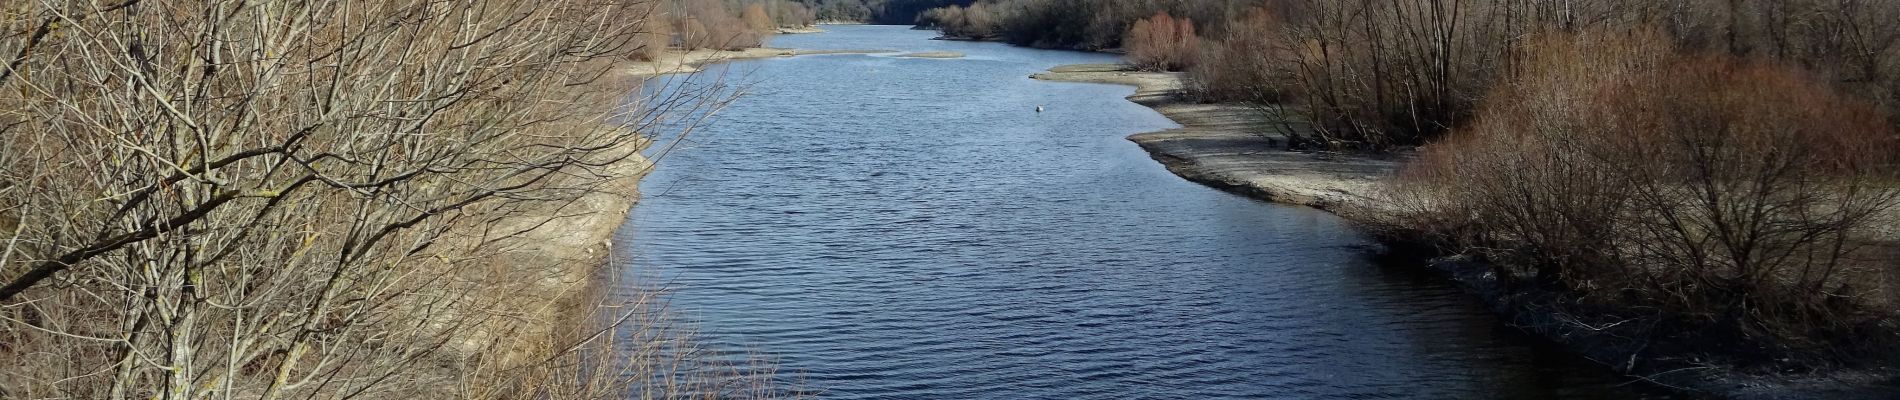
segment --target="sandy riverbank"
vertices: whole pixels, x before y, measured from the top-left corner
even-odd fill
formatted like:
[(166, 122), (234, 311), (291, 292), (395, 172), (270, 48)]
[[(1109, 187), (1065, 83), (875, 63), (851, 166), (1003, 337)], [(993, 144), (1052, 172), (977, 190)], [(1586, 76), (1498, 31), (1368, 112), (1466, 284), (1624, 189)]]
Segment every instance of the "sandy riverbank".
[(932, 51), (928, 52), (919, 52), (900, 54), (895, 57), (916, 58), (932, 58), (945, 59), (962, 58), (966, 56), (962, 53), (949, 51)]
[(668, 50), (655, 60), (630, 63), (621, 70), (630, 76), (643, 77), (677, 73), (689, 73), (698, 72), (701, 66), (718, 62), (737, 60), (832, 54), (875, 54), (897, 52), (892, 50), (810, 50), (775, 48), (750, 48), (742, 50)]
[(1031, 78), (1053, 81), (1122, 84), (1136, 86), (1137, 92), (1127, 98), (1131, 101), (1152, 108), (1184, 127), (1128, 136), (1169, 169), (1189, 180), (1263, 200), (1325, 209), (1352, 219), (1367, 216), (1368, 207), (1379, 207), (1374, 200), (1380, 181), (1390, 176), (1398, 168), (1395, 161), (1365, 157), (1284, 151), (1285, 137), (1277, 134), (1272, 122), (1261, 110), (1238, 104), (1203, 104), (1182, 99), (1177, 95), (1182, 87), (1179, 73), (1137, 72), (1116, 64), (1082, 64), (1057, 67)]

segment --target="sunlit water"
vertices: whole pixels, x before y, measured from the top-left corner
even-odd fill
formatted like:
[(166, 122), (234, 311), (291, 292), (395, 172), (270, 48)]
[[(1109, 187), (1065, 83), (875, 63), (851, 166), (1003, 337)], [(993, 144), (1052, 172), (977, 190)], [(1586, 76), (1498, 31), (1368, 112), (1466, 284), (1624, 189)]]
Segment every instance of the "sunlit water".
[(615, 246), (646, 284), (668, 287), (672, 309), (698, 324), (701, 340), (718, 353), (759, 353), (777, 360), (783, 378), (830, 398), (1624, 398), (1620, 382), (1577, 361), (1535, 347), (1450, 284), (1428, 275), (1369, 262), (1372, 243), (1341, 220), (1322, 211), (1257, 202), (1193, 184), (1172, 175), (1123, 136), (1176, 126), (1156, 112), (1124, 100), (1130, 87), (1034, 81), (1026, 76), (1061, 64), (1114, 62), (1110, 55), (1015, 48), (999, 44), (927, 40), (932, 33), (887, 26), (829, 26), (826, 34), (780, 36), (773, 46), (812, 49), (948, 50), (969, 54), (963, 59), (913, 59), (879, 55), (832, 55), (730, 63), (708, 74), (752, 83), (744, 96), (666, 157), (642, 186), (644, 196)]

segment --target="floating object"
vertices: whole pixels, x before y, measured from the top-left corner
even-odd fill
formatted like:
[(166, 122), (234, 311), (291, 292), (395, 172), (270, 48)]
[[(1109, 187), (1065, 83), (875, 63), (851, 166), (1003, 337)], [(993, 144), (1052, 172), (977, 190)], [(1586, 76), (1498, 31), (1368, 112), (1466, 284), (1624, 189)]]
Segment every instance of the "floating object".
[(1035, 110), (1039, 113), (1044, 111), (1042, 110), (1044, 109), (1042, 105), (1037, 105)]

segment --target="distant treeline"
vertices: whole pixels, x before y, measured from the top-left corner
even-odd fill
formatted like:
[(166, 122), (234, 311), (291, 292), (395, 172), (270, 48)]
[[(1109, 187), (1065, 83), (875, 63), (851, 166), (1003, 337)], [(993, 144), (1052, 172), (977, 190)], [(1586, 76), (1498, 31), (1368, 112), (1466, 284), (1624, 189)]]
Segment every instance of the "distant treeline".
[(782, 28), (794, 28), (810, 26), (816, 21), (815, 13), (803, 3), (787, 0), (756, 0), (734, 1), (710, 0), (675, 0), (650, 3), (638, 27), (639, 47), (631, 56), (636, 59), (652, 60), (668, 48), (731, 50), (758, 47)]
[(966, 6), (975, 0), (802, 0), (806, 6), (816, 11), (816, 19), (824, 22), (859, 22), (877, 24), (897, 24), (904, 25), (917, 23), (918, 15), (930, 9), (952, 5)]
[(916, 20), (920, 27), (935, 28), (952, 37), (983, 40), (997, 40), (1023, 46), (1085, 50), (1116, 49), (1137, 20), (1162, 12), (1200, 22), (1196, 28), (1220, 33), (1227, 21), (1261, 5), (1263, 0), (1160, 1), (1156, 0), (983, 0), (970, 4), (950, 5), (924, 12)]

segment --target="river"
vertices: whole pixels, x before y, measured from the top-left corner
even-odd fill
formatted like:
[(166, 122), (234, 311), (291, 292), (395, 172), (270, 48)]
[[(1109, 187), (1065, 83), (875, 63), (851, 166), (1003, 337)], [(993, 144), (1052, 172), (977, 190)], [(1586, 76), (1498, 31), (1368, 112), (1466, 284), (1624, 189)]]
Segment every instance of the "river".
[(782, 378), (828, 399), (1039, 398), (1628, 398), (1637, 395), (1608, 373), (1540, 345), (1506, 326), (1450, 283), (1426, 273), (1380, 265), (1369, 258), (1376, 245), (1343, 221), (1323, 211), (1258, 202), (1197, 185), (1173, 176), (1123, 136), (1177, 126), (1152, 110), (1124, 100), (1132, 87), (1034, 81), (1026, 76), (1062, 64), (1115, 62), (1112, 55), (1027, 49), (998, 44), (928, 40), (934, 33), (891, 26), (825, 26), (829, 33), (778, 36), (771, 46), (808, 49), (880, 49), (965, 52), (961, 59), (923, 59), (876, 55), (829, 55), (733, 62), (712, 67), (704, 74), (747, 83), (745, 94), (668, 155), (642, 185), (644, 195), (614, 247), (644, 281), (669, 288), (671, 308), (697, 324), (701, 341), (716, 352), (764, 354), (777, 361)]

